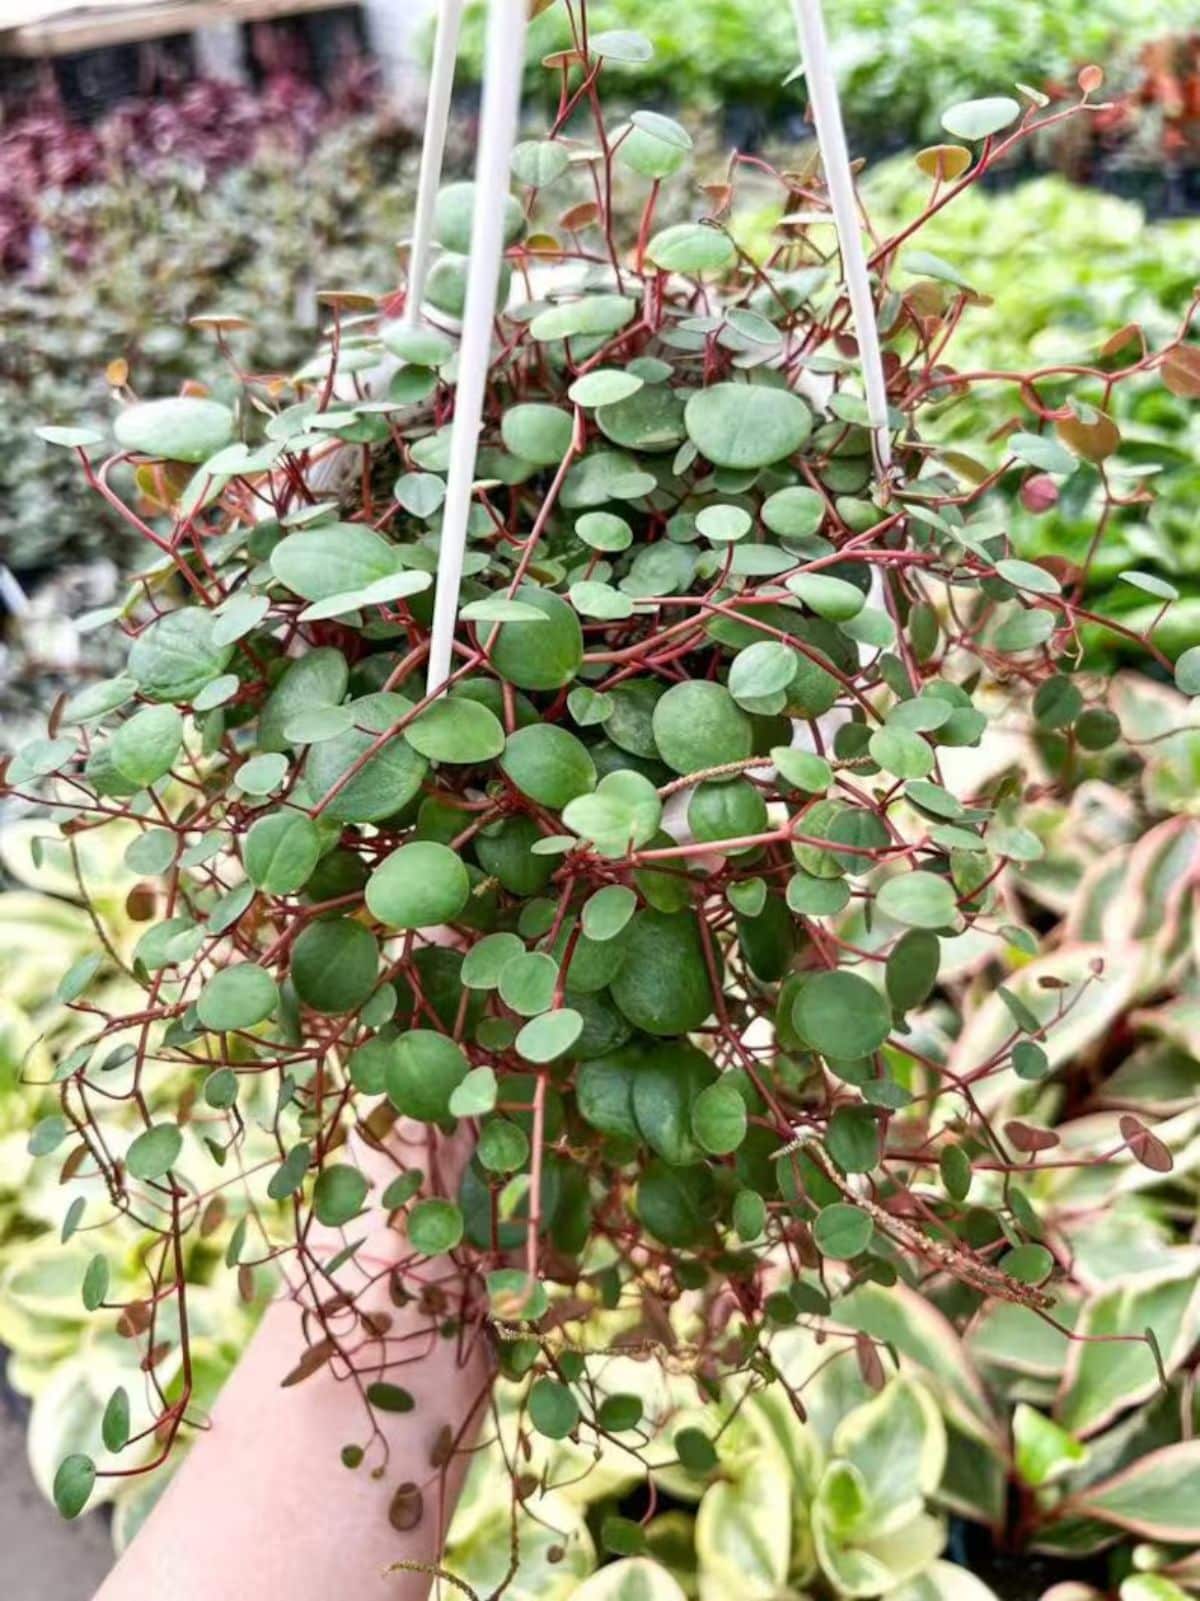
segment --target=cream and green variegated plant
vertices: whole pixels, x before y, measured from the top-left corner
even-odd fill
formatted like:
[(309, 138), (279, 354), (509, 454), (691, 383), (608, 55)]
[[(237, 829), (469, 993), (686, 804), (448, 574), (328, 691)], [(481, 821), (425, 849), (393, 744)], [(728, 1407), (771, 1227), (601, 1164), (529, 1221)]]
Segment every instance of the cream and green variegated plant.
[[(145, 1385), (144, 1317), (138, 1311), (146, 1254), (157, 1242), (150, 1230), (139, 1235), (103, 1218), (71, 1192), (68, 1169), (38, 1158), (58, 1133), (53, 1064), (86, 1054), (114, 1090), (124, 1083), (133, 1048), (119, 1033), (97, 1039), (85, 1017), (65, 1004), (63, 981), (103, 943), (114, 955), (95, 991), (102, 1004), (124, 1008), (137, 992), (114, 962), (131, 959), (148, 927), (135, 893), (137, 829), (119, 827), (71, 841), (43, 822), (11, 820), (0, 828), (0, 869), (7, 886), (0, 894), (0, 1337), (7, 1385), (28, 1402), (27, 1451), (34, 1481), (48, 1499), (62, 1458), (93, 1444), (97, 1414), (119, 1393), (135, 1430), (151, 1420), (142, 1397)], [(221, 1264), (244, 1208), (237, 1188), (230, 1188), (187, 1243), (194, 1378), (205, 1405), (211, 1403), (246, 1342), (275, 1281), (269, 1268), (232, 1276)], [(118, 1549), (127, 1542), (167, 1481), (157, 1473), (104, 1481)], [(180, 1372), (177, 1332), (166, 1326), (154, 1375), (167, 1396), (178, 1392)], [(112, 1296), (130, 1308), (127, 1319), (103, 1325), (93, 1315), (99, 1302)], [(193, 1171), (209, 1158), (197, 1139), (188, 1143), (186, 1161)], [(255, 1125), (248, 1146), (265, 1156), (265, 1137)], [(177, 1096), (184, 1086), (163, 1084), (161, 1096)], [(150, 1462), (153, 1440), (140, 1449), (140, 1460)]]
[[(536, 1387), (504, 1386), (496, 1397), (494, 1439), (474, 1465), (450, 1534), (446, 1566), (478, 1594), (491, 1594), (509, 1569), (509, 1473), (516, 1470), (536, 1490), (524, 1504), (520, 1562), (508, 1594), (522, 1599), (637, 1595), (660, 1601), (681, 1595), (714, 1601), (733, 1595), (756, 1601), (809, 1594), (963, 1601), (990, 1592), (941, 1558), (948, 1532), (937, 1502), (947, 1465), (947, 1429), (931, 1388), (912, 1376), (863, 1374), (853, 1338), (843, 1333), (826, 1346), (801, 1329), (784, 1329), (770, 1342), (770, 1370), (714, 1400), (684, 1361), (670, 1374), (654, 1363), (619, 1354), (585, 1358), (581, 1382), (594, 1387), (607, 1434), (583, 1428), (574, 1439), (538, 1439), (532, 1454), (515, 1461), (519, 1423), (526, 1407), (537, 1408)], [(622, 1498), (639, 1488), (645, 1475), (634, 1446), (651, 1462), (652, 1493), (666, 1505), (642, 1524), (621, 1514)], [(790, 1397), (803, 1390), (808, 1418), (801, 1422)]]

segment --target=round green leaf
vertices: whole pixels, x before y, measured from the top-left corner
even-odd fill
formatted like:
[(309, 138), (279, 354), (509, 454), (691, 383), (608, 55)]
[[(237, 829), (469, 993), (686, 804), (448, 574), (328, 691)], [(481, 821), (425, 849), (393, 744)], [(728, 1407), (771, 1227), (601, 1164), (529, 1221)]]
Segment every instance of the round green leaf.
[(486, 990), (497, 988), (503, 968), (513, 957), (522, 953), (525, 947), (519, 936), (510, 932), (498, 932), (484, 937), (471, 947), (464, 960), (461, 972), (463, 984), (468, 988)]
[(948, 108), (941, 117), (943, 128), (954, 137), (972, 141), (979, 141), (1004, 129), (1021, 115), (1020, 103), (1008, 97), (990, 97), (957, 103)]
[(1037, 1244), (1023, 1244), (1008, 1251), (999, 1260), (1000, 1269), (1021, 1283), (1034, 1286), (1042, 1284), (1050, 1275), (1054, 1267), (1054, 1258), (1044, 1246)]
[(259, 965), (247, 962), (223, 968), (208, 980), (197, 1003), (197, 1013), (204, 1027), (213, 1031), (247, 1029), (266, 1019), (275, 1011), (279, 1000), (277, 985), (272, 975)]
[(119, 1385), (111, 1394), (103, 1414), (101, 1424), (101, 1434), (106, 1450), (115, 1453), (123, 1449), (130, 1436), (130, 1405), (127, 1391)]
[(280, 753), (268, 753), (252, 757), (237, 769), (236, 782), (245, 793), (255, 795), (265, 795), (281, 787), (286, 778), (289, 764), (286, 757)]
[(574, 422), (570, 412), (562, 408), (542, 403), (533, 402), (515, 405), (505, 412), (501, 421), (501, 434), (505, 447), (514, 455), (539, 466), (558, 466), (570, 450), (574, 429)]
[(134, 643), (129, 656), (129, 671), (145, 699), (163, 702), (190, 703), (206, 684), (221, 675), (232, 655), (233, 645), (218, 646), (214, 640), (214, 619), (212, 614), (197, 607), (183, 607), (166, 615), (143, 630)]
[(828, 1126), (826, 1142), (829, 1153), (846, 1174), (869, 1173), (878, 1163), (881, 1149), (880, 1129), (877, 1119), (866, 1106), (841, 1106), (834, 1113)]
[(636, 1428), (642, 1418), (644, 1409), (642, 1400), (638, 1396), (630, 1394), (616, 1394), (605, 1397), (597, 1412), (597, 1421), (602, 1429), (615, 1433), (623, 1432)]
[(114, 422), (114, 436), (124, 449), (167, 460), (200, 464), (230, 443), (234, 436), (234, 417), (229, 408), (215, 401), (192, 396), (179, 396), (137, 403), (124, 408)]
[(490, 1172), (511, 1173), (524, 1167), (530, 1155), (530, 1140), (520, 1126), (504, 1118), (490, 1118), (481, 1130), (477, 1153), (481, 1165)]
[(520, 585), (516, 598), (537, 608), (547, 620), (541, 623), (523, 622), (506, 623), (499, 627), (490, 646), (491, 663), (497, 673), (516, 687), (528, 690), (548, 690), (560, 688), (574, 677), (582, 663), (583, 643), (581, 627), (576, 613), (560, 595), (531, 583)]
[(471, 1070), (454, 1091), (449, 1100), (450, 1112), (457, 1117), (480, 1117), (494, 1109), (498, 1094), (498, 1084), (494, 1070), (488, 1066), (482, 1066)]
[(783, 538), (807, 538), (819, 530), (826, 514), (825, 498), (816, 490), (802, 486), (791, 486), (775, 492), (763, 502), (761, 516), (766, 527)]
[(521, 792), (542, 805), (560, 810), (572, 800), (593, 790), (596, 785), (596, 769), (588, 749), (578, 738), (554, 724), (536, 723), (514, 732), (509, 738), (500, 761), (501, 769)]
[(957, 898), (954, 886), (950, 880), (930, 872), (910, 871), (889, 879), (878, 890), (876, 900), (878, 909), (894, 920), (916, 929), (937, 930), (954, 924), (957, 918)]
[(182, 1146), (182, 1133), (175, 1124), (162, 1123), (151, 1126), (136, 1137), (126, 1153), (125, 1163), (128, 1173), (134, 1178), (145, 1181), (158, 1180), (168, 1173), (179, 1156)]
[(593, 408), (618, 402), (629, 397), (643, 387), (643, 380), (625, 369), (609, 368), (598, 368), (573, 381), (568, 391), (568, 396), (575, 405), (586, 408)]
[(886, 990), (893, 1007), (902, 1012), (922, 1003), (931, 993), (936, 983), (940, 962), (940, 943), (935, 933), (914, 927), (899, 939), (888, 956), (885, 971)]
[(822, 1255), (835, 1260), (849, 1260), (861, 1254), (869, 1247), (874, 1232), (872, 1218), (857, 1206), (843, 1202), (835, 1202), (821, 1209), (813, 1225), (813, 1241)]
[[(324, 804), (324, 815), (339, 822), (376, 822), (400, 810), (418, 793), (429, 763), (402, 738), (387, 739), (363, 764), (362, 759), (384, 734), (413, 709), (405, 696), (382, 691), (351, 702), (356, 727), (310, 748), (306, 761), (306, 773), (313, 795), (322, 802), (337, 783), (341, 785), (335, 796)], [(343, 783), (346, 774), (354, 774)]]
[(692, 1107), (692, 1128), (698, 1143), (711, 1155), (722, 1156), (731, 1153), (743, 1143), (747, 1130), (747, 1113), (743, 1097), (733, 1085), (719, 1081), (700, 1092)]
[(171, 705), (156, 705), (143, 708), (117, 729), (113, 736), (110, 748), (114, 765), (122, 776), (139, 787), (149, 786), (168, 773), (178, 754), (183, 742), (183, 723), (179, 712)]
[(499, 995), (506, 1005), (523, 1016), (530, 1017), (547, 1011), (553, 1002), (554, 992), (559, 976), (559, 965), (552, 957), (542, 952), (522, 951), (507, 963), (500, 974)]
[[(475, 201), (475, 183), (468, 181), (462, 181), (441, 187), (436, 197), (433, 222), (435, 239), (446, 249), (464, 255), (470, 252), (473, 213)], [(524, 217), (520, 204), (511, 196), (504, 196), (503, 236), (505, 245), (511, 245), (519, 238), (524, 226)]]
[(307, 815), (299, 811), (282, 810), (260, 817), (249, 830), (243, 848), (243, 859), (248, 877), (260, 889), (272, 894), (287, 895), (297, 893), (309, 879), (321, 856), (322, 842), (320, 831)]
[[(56, 986), (55, 998), (66, 1005), (75, 1001), (85, 992), (104, 961), (104, 953), (94, 952), (82, 956), (68, 968)], [(144, 834), (134, 843), (139, 843), (150, 836)], [(166, 837), (173, 844), (173, 836), (167, 833)]]
[(276, 545), (270, 556), (271, 571), (281, 584), (309, 601), (322, 601), (335, 596), (350, 595), (396, 574), (399, 563), (395, 549), (386, 539), (363, 524), (353, 523), (332, 523), (290, 534)]
[(732, 240), (722, 229), (697, 223), (681, 223), (664, 229), (651, 239), (646, 249), (647, 258), (664, 271), (694, 274), (726, 268), (735, 263), (737, 252)]
[(904, 779), (921, 779), (933, 770), (935, 763), (933, 750), (929, 743), (917, 733), (904, 728), (889, 725), (875, 730), (870, 736), (868, 747), (871, 758), (887, 772)]
[(813, 415), (804, 401), (789, 391), (764, 384), (722, 383), (694, 393), (685, 407), (685, 423), (688, 437), (713, 466), (751, 471), (789, 457), (809, 438)]
[(718, 1457), (712, 1441), (704, 1431), (695, 1427), (686, 1427), (677, 1431), (672, 1441), (681, 1464), (692, 1477), (702, 1478), (714, 1471), (718, 1464)]
[(616, 937), (626, 926), (636, 910), (637, 896), (635, 891), (625, 885), (607, 885), (595, 892), (583, 906), (581, 918), (584, 935), (590, 940), (603, 942)]
[(696, 517), (696, 527), (703, 536), (712, 542), (721, 544), (735, 542), (748, 534), (752, 526), (752, 520), (748, 512), (741, 506), (721, 504), (703, 507)]
[(1182, 693), (1190, 697), (1200, 696), (1200, 646), (1193, 646), (1182, 652), (1175, 664), (1175, 683)]
[(564, 1007), (533, 1018), (522, 1027), (515, 1040), (515, 1049), (524, 1060), (539, 1064), (553, 1061), (566, 1054), (580, 1037), (584, 1024), (583, 1016), (572, 1008)]
[(37, 1157), (50, 1154), (67, 1138), (70, 1128), (65, 1118), (57, 1114), (51, 1114), (40, 1119), (34, 1126), (30, 1133), (26, 1148), (30, 1155)]
[(815, 614), (833, 622), (847, 621), (857, 616), (863, 609), (866, 598), (862, 590), (854, 584), (823, 572), (808, 572), (795, 575), (787, 580), (787, 587)]
[(803, 983), (794, 1001), (792, 1020), (797, 1031), (810, 1046), (825, 1056), (845, 1060), (853, 1060), (869, 1055), (881, 1047), (890, 1032), (891, 1018), (887, 1004), (877, 990), (858, 974), (840, 970), (815, 973)]
[(434, 701), (405, 729), (405, 737), (416, 750), (429, 759), (452, 764), (470, 764), (491, 760), (505, 748), (505, 735), (501, 723), (487, 707), (469, 697), (448, 695)]
[(620, 769), (605, 775), (593, 793), (577, 797), (564, 808), (562, 818), (564, 825), (595, 844), (602, 854), (614, 857), (623, 856), (630, 847), (646, 843), (657, 831), (662, 814), (662, 804), (655, 788), (642, 774), (629, 769)]
[(97, 1253), (90, 1259), (84, 1274), (81, 1287), (81, 1297), (84, 1308), (89, 1312), (97, 1310), (104, 1302), (108, 1293), (110, 1281), (110, 1270), (106, 1257)]
[(385, 1412), (397, 1414), (407, 1414), (413, 1410), (415, 1403), (412, 1393), (402, 1386), (385, 1381), (377, 1380), (368, 1385), (366, 1391), (366, 1399), (371, 1406)]
[(313, 1208), (318, 1221), (327, 1227), (342, 1227), (359, 1214), (365, 1202), (369, 1186), (366, 1177), (355, 1167), (348, 1164), (335, 1164), (322, 1169), (317, 1178), (313, 1193)]
[(407, 1228), (409, 1239), (415, 1249), (427, 1256), (434, 1257), (453, 1250), (462, 1240), (464, 1229), (464, 1220), (459, 1207), (450, 1201), (438, 1198), (432, 1198), (418, 1201), (408, 1215)]
[(469, 1064), (460, 1047), (448, 1037), (433, 1030), (415, 1029), (407, 1032), (398, 1039), (385, 1071), (386, 1090), (389, 1099), (400, 1113), (426, 1122), (441, 1123), (450, 1118), (450, 1098), (469, 1072)]
[[(700, 1026), (713, 1011), (713, 992), (698, 925), (691, 911), (663, 912), (650, 907), (634, 916), (623, 938), (627, 957), (610, 985), (612, 997), (625, 1017), (644, 1032), (659, 1036), (682, 1035)], [(713, 957), (719, 973), (720, 955), (714, 950)]]
[(638, 1182), (636, 1202), (638, 1216), (647, 1230), (665, 1245), (682, 1249), (690, 1248), (703, 1238), (712, 1202), (712, 1179), (706, 1166), (674, 1167), (656, 1156), (647, 1166)]
[(91, 1494), (95, 1482), (96, 1472), (93, 1461), (84, 1454), (71, 1454), (66, 1457), (58, 1467), (53, 1484), (53, 1498), (56, 1506), (63, 1518), (74, 1519), (83, 1511)]
[(616, 514), (604, 512), (587, 512), (575, 522), (575, 532), (584, 543), (594, 549), (609, 553), (618, 553), (628, 548), (633, 540), (632, 530), (628, 522)]
[(617, 152), (618, 158), (625, 166), (647, 178), (660, 179), (670, 176), (684, 165), (692, 148), (692, 139), (685, 129), (673, 119), (654, 111), (640, 110), (633, 113), (629, 130), (621, 140)]
[(393, 852), (374, 871), (366, 885), (366, 903), (372, 914), (382, 922), (394, 928), (422, 928), (453, 921), (462, 913), (470, 897), (470, 879), (462, 859), (451, 848), (434, 841), (414, 841)]
[(364, 926), (348, 917), (310, 923), (298, 937), (292, 949), (291, 978), (300, 1000), (317, 1012), (329, 1015), (352, 1011), (362, 1005), (373, 990), (378, 972), (379, 952), (376, 940)]
[(707, 680), (695, 680), (673, 685), (658, 701), (653, 712), (653, 736), (662, 759), (677, 773), (689, 774), (747, 758), (753, 749), (753, 725), (725, 687)]
[(762, 1237), (766, 1226), (767, 1216), (766, 1204), (761, 1196), (754, 1190), (744, 1189), (739, 1191), (735, 1198), (732, 1216), (734, 1227), (740, 1240), (747, 1244)]
[(537, 1432), (549, 1439), (563, 1439), (577, 1427), (580, 1420), (579, 1407), (571, 1392), (564, 1384), (547, 1376), (536, 1380), (530, 1392), (528, 1404), (530, 1421)]
[(422, 367), (435, 368), (447, 363), (454, 354), (455, 346), (447, 336), (427, 327), (413, 326), (398, 320), (384, 323), (379, 333), (385, 348), (408, 364)]
[(99, 431), (94, 429), (52, 425), (42, 425), (33, 430), (37, 437), (50, 444), (70, 448), (86, 448), (102, 442), (105, 436)]
[(570, 163), (567, 147), (556, 139), (522, 141), (515, 146), (511, 160), (512, 171), (519, 181), (535, 188), (543, 188), (552, 183), (566, 171)]
[(780, 641), (764, 640), (751, 645), (739, 652), (730, 669), (728, 685), (730, 693), (740, 702), (755, 702), (779, 693), (787, 688), (795, 675), (797, 666), (797, 654), (791, 647)]

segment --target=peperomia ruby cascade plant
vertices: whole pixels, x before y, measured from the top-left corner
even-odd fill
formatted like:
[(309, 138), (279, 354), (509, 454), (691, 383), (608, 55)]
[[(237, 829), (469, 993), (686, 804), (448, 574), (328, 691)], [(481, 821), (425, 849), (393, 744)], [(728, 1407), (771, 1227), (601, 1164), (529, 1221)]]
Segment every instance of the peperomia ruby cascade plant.
[[(1055, 1327), (1055, 1268), (1030, 1191), (1041, 1165), (1072, 1162), (1019, 1121), (996, 1123), (997, 1087), (1052, 1073), (1054, 1032), (1106, 974), (1074, 975), (1036, 1009), (1002, 986), (1007, 1021), (971, 1062), (949, 1067), (918, 1021), (960, 943), (1033, 957), (1037, 940), (1007, 914), (1006, 869), (1038, 856), (1019, 786), (978, 759), (992, 739), (1036, 721), (1074, 757), (1118, 741), (1121, 728), (1081, 649), (1086, 573), (1021, 561), (1006, 534), (1007, 496), (1048, 505), (1066, 477), (1094, 507), (1097, 543), (1114, 508), (1150, 492), (1122, 470), (1110, 396), (1127, 381), (1200, 394), (1200, 359), (1186, 335), (1150, 350), (1135, 328), (1077, 366), (1071, 403), (1047, 409), (1036, 372), (957, 373), (942, 350), (973, 298), (951, 266), (909, 247), (920, 223), (872, 246), (892, 414), (894, 468), (878, 473), (821, 179), (739, 157), (693, 197), (698, 220), (657, 227), (661, 186), (689, 165), (689, 134), (658, 111), (606, 123), (596, 91), (602, 73), (645, 57), (637, 34), (588, 35), (580, 7), (551, 131), (516, 150), (505, 311), (497, 320), (453, 672), (442, 693), (423, 687), (472, 199), (469, 184), (444, 189), (424, 322), (403, 324), (400, 297), (331, 293), (332, 333), (317, 358), (291, 379), (232, 370), (229, 404), (197, 392), (147, 401), (123, 394), (114, 455), (94, 460), (95, 435), (47, 427), (156, 555), (110, 623), (130, 639), (127, 669), (56, 706), (48, 732), (7, 764), (5, 793), (45, 813), (65, 841), (133, 826), (135, 945), (109, 938), (62, 978), (61, 998), (92, 1026), (52, 1072), (59, 1107), (34, 1130), (73, 1193), (71, 1233), (121, 1214), (154, 1236), (139, 1297), (117, 1300), (104, 1255), (85, 1269), (84, 1303), (144, 1352), (141, 1392), (115, 1391), (103, 1415), (103, 1452), (70, 1454), (55, 1487), (68, 1516), (121, 1475), (164, 1462), (196, 1421), (183, 1238), (236, 1206), (228, 1268), (286, 1267), (312, 1342), (291, 1383), (329, 1364), (361, 1390), (364, 1424), (344, 1460), (393, 1474), (375, 1414), (411, 1404), (403, 1373), (422, 1341), (388, 1342), (389, 1314), (360, 1305), (381, 1280), (441, 1338), (493, 1342), (497, 1368), (520, 1385), (515, 1430), (648, 1459), (637, 1384), (604, 1395), (590, 1379), (580, 1327), (595, 1314), (625, 1355), (687, 1363), (696, 1406), (767, 1387), (780, 1328), (851, 1343), (867, 1391), (886, 1385), (889, 1333), (836, 1331), (847, 1295), (958, 1293), (965, 1311), (1008, 1303)], [(1003, 97), (951, 108), (947, 144), (920, 153), (932, 215), (1039, 126), (1089, 111), (1098, 79), (1084, 73), (1079, 104), (1047, 115)], [(980, 385), (994, 396), (994, 433), (974, 453), (924, 442), (920, 420)], [(739, 196), (778, 194), (785, 214), (767, 260), (739, 249)], [(668, 1468), (704, 1481), (718, 1464), (713, 1435), (694, 1422), (669, 1437)], [(410, 1528), (458, 1440), (396, 1491), (395, 1521)], [(136, 1011), (110, 1013), (101, 980), (118, 969), (142, 988)], [(393, 1230), (395, 1260), (358, 1259), (372, 1209)], [(247, 1106), (270, 1130), (271, 1160), (244, 1164)], [(1132, 1118), (1117, 1149), (1160, 1163), (1154, 1135)], [(633, 240), (617, 237), (615, 197), (633, 188), (642, 214)], [(457, 1184), (438, 1154), (456, 1129), (472, 1153)], [(844, 1470), (835, 1496), (868, 1495), (872, 1484)], [(1179, 685), (1200, 690), (1200, 663), (1182, 658)], [(927, 1403), (893, 1389), (915, 1420), (926, 1431)], [(209, 319), (232, 351), (239, 316)], [(1149, 661), (1172, 671), (1150, 633), (1138, 637)], [(785, 1391), (802, 1419), (808, 1377)]]

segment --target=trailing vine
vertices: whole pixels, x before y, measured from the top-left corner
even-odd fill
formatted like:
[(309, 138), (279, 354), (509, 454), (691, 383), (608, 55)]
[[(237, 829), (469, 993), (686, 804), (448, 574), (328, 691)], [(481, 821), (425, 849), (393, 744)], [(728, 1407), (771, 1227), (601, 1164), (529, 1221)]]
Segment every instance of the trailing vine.
[[(958, 1003), (960, 945), (1037, 955), (1005, 874), (1040, 855), (1020, 786), (988, 764), (989, 741), (1032, 723), (1059, 747), (1062, 773), (1122, 738), (1104, 676), (1089, 671), (1084, 631), (1112, 627), (1192, 692), (1200, 666), (1086, 607), (1087, 571), (1021, 560), (1006, 531), (1008, 497), (1048, 507), (1068, 479), (1094, 507), (1097, 548), (1112, 510), (1152, 493), (1122, 471), (1110, 400), (1119, 385), (1164, 381), (1176, 394), (1200, 394), (1192, 307), (1161, 349), (1130, 328), (1068, 368), (955, 372), (945, 346), (977, 300), (953, 267), (910, 246), (922, 223), (1040, 129), (1096, 110), (1092, 68), (1067, 108), (997, 98), (950, 108), (947, 142), (918, 155), (930, 189), (921, 219), (872, 245), (896, 465), (878, 479), (819, 167), (788, 173), (739, 155), (694, 197), (698, 220), (656, 227), (661, 188), (689, 164), (690, 136), (660, 112), (606, 124), (598, 90), (610, 65), (644, 57), (637, 34), (589, 35), (578, 5), (549, 136), (518, 146), (504, 278), (513, 288), (496, 328), (453, 673), (433, 696), (423, 688), (472, 200), (470, 184), (443, 190), (425, 322), (402, 324), (403, 293), (328, 292), (328, 342), (293, 376), (243, 373), (234, 358), (241, 311), (209, 319), (240, 386), (233, 410), (197, 391), (147, 401), (123, 385), (114, 454), (86, 430), (47, 426), (151, 558), (106, 624), (129, 638), (128, 669), (57, 704), (47, 733), (8, 762), (2, 788), (72, 846), (105, 828), (131, 829), (133, 948), (108, 938), (63, 977), (60, 996), (92, 1029), (54, 1068), (60, 1110), (33, 1134), (83, 1201), (74, 1232), (119, 1213), (152, 1240), (139, 1297), (115, 1301), (103, 1255), (86, 1269), (84, 1303), (144, 1349), (145, 1395), (115, 1392), (104, 1419), (105, 1460), (68, 1457), (56, 1488), (65, 1513), (82, 1510), (99, 1476), (145, 1473), (205, 1420), (194, 1401), (184, 1238), (236, 1215), (224, 1260), (246, 1283), (271, 1266), (303, 1310), (309, 1346), (288, 1385), (328, 1368), (362, 1395), (363, 1432), (342, 1459), (390, 1471), (378, 1414), (412, 1405), (403, 1377), (437, 1340), (490, 1344), (502, 1376), (528, 1380), (520, 1427), (647, 1452), (638, 1397), (597, 1392), (586, 1359), (601, 1350), (684, 1365), (702, 1391), (777, 1380), (772, 1339), (795, 1322), (837, 1336), (839, 1302), (862, 1286), (959, 1287), (968, 1305), (1010, 1301), (1055, 1323), (1055, 1255), (1040, 1229), (1031, 1176), (1076, 1161), (1048, 1130), (995, 1116), (998, 1085), (1054, 1073), (1056, 1032), (1105, 972), (1047, 987), (1037, 1008), (1001, 987), (1011, 1026), (979, 1055), (947, 1057), (920, 1022), (935, 991)], [(920, 422), (973, 390), (995, 394), (994, 431), (974, 452), (927, 443)], [(742, 248), (738, 204), (745, 187), (781, 195), (785, 214), (765, 260)], [(420, 1521), (425, 1491), (469, 1440), (454, 1436), (392, 1502), (398, 1528)], [(1171, 1162), (1155, 1133), (1132, 1116), (1107, 1159)], [(709, 1473), (713, 1444), (695, 1427), (673, 1437), (684, 1470)], [(108, 1010), (97, 985), (117, 971), (141, 989), (135, 1008)], [(616, 185), (640, 193), (636, 239), (617, 236)], [(876, 1335), (849, 1337), (868, 1382), (884, 1382)], [(270, 1155), (243, 1160), (251, 1121), (267, 1129)], [(1052, 407), (1039, 390), (1067, 374), (1073, 398)], [(1162, 580), (1127, 574), (1164, 603)]]

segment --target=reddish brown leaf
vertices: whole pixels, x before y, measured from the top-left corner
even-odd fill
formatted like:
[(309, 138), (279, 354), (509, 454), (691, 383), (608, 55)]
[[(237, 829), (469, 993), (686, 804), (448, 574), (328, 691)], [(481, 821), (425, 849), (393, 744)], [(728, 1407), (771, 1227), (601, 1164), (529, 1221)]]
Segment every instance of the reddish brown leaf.
[(140, 1366), (143, 1372), (151, 1371), (155, 1367), (166, 1357), (172, 1348), (170, 1341), (161, 1341), (152, 1346), (142, 1360)]
[(1004, 1132), (1011, 1144), (1018, 1150), (1025, 1153), (1033, 1153), (1054, 1148), (1060, 1143), (1058, 1135), (1050, 1130), (1036, 1127), (1018, 1120), (1012, 1120), (1004, 1125)]
[(330, 1359), (334, 1353), (335, 1347), (331, 1340), (326, 1339), (308, 1347), (297, 1364), (285, 1377), (281, 1382), (281, 1387), (291, 1387), (304, 1381), (320, 1370)]
[(1200, 346), (1179, 345), (1170, 351), (1161, 364), (1160, 371), (1165, 386), (1178, 397), (1191, 399), (1200, 398)]
[(1069, 447), (1089, 461), (1096, 463), (1102, 462), (1120, 447), (1121, 437), (1118, 427), (1108, 415), (1096, 409), (1093, 420), (1086, 421), (1076, 416), (1068, 416), (1057, 423), (1058, 434)]
[(149, 1305), (143, 1301), (134, 1301), (127, 1304), (120, 1314), (116, 1325), (117, 1333), (124, 1338), (133, 1338), (147, 1330), (151, 1321), (151, 1311)]
[(453, 1454), (454, 1436), (450, 1427), (447, 1423), (439, 1430), (431, 1448), (429, 1458), (430, 1466), (436, 1469), (444, 1467), (450, 1460)]
[(1165, 1143), (1155, 1135), (1136, 1117), (1129, 1113), (1120, 1118), (1119, 1128), (1135, 1160), (1153, 1172), (1166, 1173), (1173, 1169), (1173, 1156)]
[(587, 201), (579, 204), (564, 212), (559, 220), (562, 227), (569, 232), (577, 231), (598, 222), (601, 210), (595, 201)]
[(855, 1336), (856, 1356), (860, 1373), (865, 1383), (874, 1391), (882, 1390), (885, 1382), (885, 1372), (875, 1342), (860, 1330)]
[(83, 1163), (90, 1153), (87, 1145), (82, 1143), (72, 1148), (62, 1165), (59, 1176), (59, 1184), (68, 1183), (78, 1172)]
[(388, 1515), (391, 1526), (399, 1532), (407, 1532), (418, 1526), (423, 1518), (423, 1499), (421, 1491), (414, 1481), (406, 1481), (397, 1488), (390, 1502)]
[(125, 908), (128, 916), (135, 922), (144, 922), (154, 918), (157, 900), (153, 887), (148, 884), (139, 883), (133, 886), (126, 899)]
[(1141, 343), (1141, 330), (1138, 324), (1130, 323), (1125, 325), (1114, 333), (1101, 345), (1099, 353), (1103, 358), (1113, 356), (1131, 342)]

